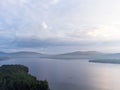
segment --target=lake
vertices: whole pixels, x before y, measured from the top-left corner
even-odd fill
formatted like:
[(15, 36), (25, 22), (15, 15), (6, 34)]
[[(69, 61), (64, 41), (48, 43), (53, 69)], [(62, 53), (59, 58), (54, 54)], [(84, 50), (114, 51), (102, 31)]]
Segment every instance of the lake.
[(120, 65), (118, 64), (107, 64), (93, 63), (89, 63), (88, 60), (58, 60), (52, 59), (34, 58), (16, 58), (12, 59), (3, 61), (0, 61), (0, 65), (9, 64), (20, 64), (28, 66), (31, 74), (37, 77), (38, 79), (43, 80), (48, 80), (50, 87), (51, 90), (120, 90)]

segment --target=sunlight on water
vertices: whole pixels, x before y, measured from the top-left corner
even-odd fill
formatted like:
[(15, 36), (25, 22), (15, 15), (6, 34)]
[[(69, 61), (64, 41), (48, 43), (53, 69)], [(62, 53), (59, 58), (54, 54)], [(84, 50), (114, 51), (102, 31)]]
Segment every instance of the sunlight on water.
[(4, 61), (1, 61), (0, 63), (1, 65), (6, 64), (22, 64), (28, 66), (30, 69), (30, 73), (31, 73), (36, 76), (37, 76), (38, 79), (47, 79), (49, 82), (51, 90), (120, 90), (120, 65), (118, 64), (104, 64), (94, 63), (90, 63), (86, 60), (69, 60), (71, 61), (65, 60), (57, 60), (43, 59), (45, 60), (38, 58), (21, 58), (23, 59), (18, 58), (16, 59)]

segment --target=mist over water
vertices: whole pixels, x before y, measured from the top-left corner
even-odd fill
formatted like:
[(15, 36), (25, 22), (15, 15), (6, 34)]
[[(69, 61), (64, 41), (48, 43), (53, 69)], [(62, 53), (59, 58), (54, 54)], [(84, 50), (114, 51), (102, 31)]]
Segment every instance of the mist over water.
[(118, 64), (105, 64), (93, 63), (89, 63), (88, 60), (59, 60), (51, 59), (33, 58), (14, 58), (14, 59), (3, 61), (0, 62), (0, 65), (7, 64), (20, 64), (28, 66), (31, 74), (36, 76), (39, 79), (46, 80), (44, 79), (48, 80), (51, 90), (119, 90), (120, 88), (120, 84), (119, 86), (120, 80), (120, 65)]

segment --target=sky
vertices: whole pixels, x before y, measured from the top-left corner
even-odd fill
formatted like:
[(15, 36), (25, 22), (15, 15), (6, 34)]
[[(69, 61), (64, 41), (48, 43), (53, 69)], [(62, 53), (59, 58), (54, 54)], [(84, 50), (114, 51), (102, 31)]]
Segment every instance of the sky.
[(120, 52), (120, 4), (120, 0), (0, 0), (0, 51), (10, 52), (19, 51), (33, 51), (45, 53), (59, 53), (75, 51), (91, 51), (112, 52)]

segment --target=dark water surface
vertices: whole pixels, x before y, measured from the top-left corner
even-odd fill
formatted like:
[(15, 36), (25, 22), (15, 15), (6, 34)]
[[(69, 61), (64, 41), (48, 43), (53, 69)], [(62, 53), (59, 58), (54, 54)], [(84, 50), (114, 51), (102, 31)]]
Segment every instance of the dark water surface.
[(7, 64), (20, 64), (28, 66), (31, 74), (36, 76), (38, 79), (47, 80), (49, 80), (48, 81), (50, 85), (51, 90), (120, 90), (120, 65), (118, 64), (105, 64), (93, 63), (89, 63), (88, 60), (60, 60), (50, 59), (32, 58), (15, 58), (17, 59), (13, 59), (4, 61), (0, 61), (0, 65)]

